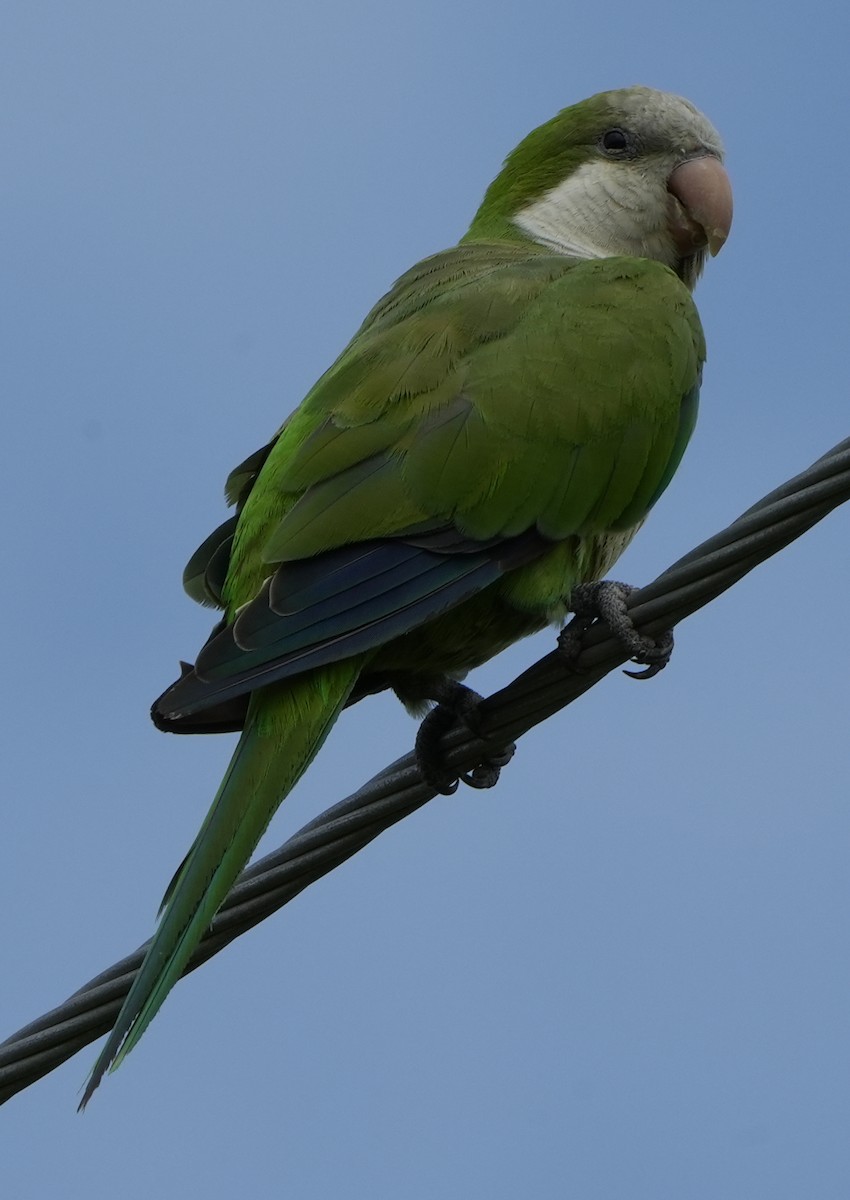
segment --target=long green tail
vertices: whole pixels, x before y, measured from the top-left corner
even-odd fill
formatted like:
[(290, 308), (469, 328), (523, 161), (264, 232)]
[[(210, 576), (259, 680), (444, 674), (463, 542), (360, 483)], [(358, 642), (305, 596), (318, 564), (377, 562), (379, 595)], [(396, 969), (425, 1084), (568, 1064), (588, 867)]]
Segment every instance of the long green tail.
[(108, 1069), (116, 1069), (141, 1037), (179, 977), (236, 878), (249, 859), (280, 803), (299, 779), (323, 743), (345, 703), (363, 664), (360, 659), (351, 659), (259, 691), (252, 697), (244, 730), (211, 807), (191, 849), (167, 893), (160, 924), (107, 1041), (89, 1077), (79, 1108), (83, 1109)]

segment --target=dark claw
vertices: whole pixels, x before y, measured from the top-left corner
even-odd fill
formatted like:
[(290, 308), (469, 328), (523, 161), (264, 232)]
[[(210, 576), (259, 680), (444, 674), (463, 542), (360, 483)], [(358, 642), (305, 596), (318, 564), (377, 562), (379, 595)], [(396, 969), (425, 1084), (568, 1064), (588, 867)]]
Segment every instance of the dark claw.
[(662, 670), (666, 664), (652, 664), (639, 671), (623, 670), (623, 674), (631, 678), (638, 680), (646, 680), (654, 677)]
[(478, 708), (481, 698), (478, 694), (454, 680), (447, 679), (433, 690), (435, 694), (428, 697), (437, 701), (437, 705), (423, 720), (417, 734), (414, 751), (421, 774), (426, 783), (440, 794), (451, 795), (457, 790), (459, 780), (476, 789), (493, 787), (498, 782), (501, 768), (509, 762), (516, 750), (513, 744), (500, 748), (471, 771), (459, 775), (447, 771), (438, 746), (442, 736), (458, 722), (464, 725), (476, 736), (482, 737), (478, 715)]
[(622, 672), (633, 679), (643, 680), (652, 678), (665, 668), (671, 657), (674, 645), (674, 639), (672, 630), (667, 630), (654, 639), (646, 639), (654, 643), (653, 647), (648, 647), (644, 653), (645, 657), (634, 656), (635, 662), (645, 662), (651, 654), (651, 659), (645, 669), (640, 671), (626, 671)]
[(667, 666), (672, 653), (674, 641), (672, 631), (666, 631), (657, 638), (642, 635), (636, 630), (628, 612), (627, 601), (636, 588), (626, 584), (604, 580), (577, 586), (570, 596), (570, 607), (575, 615), (559, 636), (559, 646), (572, 666), (582, 647), (584, 634), (595, 619), (603, 620), (628, 652), (633, 662), (647, 665), (643, 671), (623, 671), (629, 677), (643, 680), (652, 678)]
[(456, 717), (450, 708), (439, 703), (421, 722), (415, 741), (414, 752), (423, 780), (439, 794), (451, 795), (458, 789), (459, 778), (445, 770), (439, 748), (439, 743), (443, 735), (454, 725)]
[(515, 744), (511, 743), (502, 750), (477, 766), (470, 773), (464, 773), (459, 777), (464, 783), (473, 788), (483, 789), (495, 786), (499, 779), (501, 768), (507, 765), (511, 760), (516, 750)]

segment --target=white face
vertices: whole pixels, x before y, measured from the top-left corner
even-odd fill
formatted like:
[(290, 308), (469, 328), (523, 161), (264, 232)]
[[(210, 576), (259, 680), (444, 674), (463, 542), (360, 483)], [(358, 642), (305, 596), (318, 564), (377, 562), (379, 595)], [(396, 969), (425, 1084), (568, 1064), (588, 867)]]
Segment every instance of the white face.
[(673, 266), (679, 255), (667, 229), (670, 197), (665, 187), (652, 186), (645, 172), (624, 168), (624, 164), (598, 159), (583, 165), (560, 184), (519, 212), (513, 222), (531, 238), (558, 253), (584, 258), (592, 258), (622, 255), (652, 258)]

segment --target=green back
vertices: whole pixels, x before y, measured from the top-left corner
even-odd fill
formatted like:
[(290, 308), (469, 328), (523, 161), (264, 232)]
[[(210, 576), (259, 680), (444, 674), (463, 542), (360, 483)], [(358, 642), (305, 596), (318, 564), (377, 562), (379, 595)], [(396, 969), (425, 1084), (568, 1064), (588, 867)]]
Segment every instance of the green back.
[(427, 259), (406, 273), (370, 313), (356, 336), (283, 427), (243, 505), (222, 594), (232, 610), (250, 599), (276, 564), (310, 556), (346, 543), (450, 523), (471, 538), (510, 536), (535, 525), (547, 537), (589, 536), (632, 526), (642, 519), (674, 472), (691, 430), (704, 346), (699, 320), (689, 293), (670, 270), (652, 261), (626, 258), (577, 261), (526, 245), (471, 242)]

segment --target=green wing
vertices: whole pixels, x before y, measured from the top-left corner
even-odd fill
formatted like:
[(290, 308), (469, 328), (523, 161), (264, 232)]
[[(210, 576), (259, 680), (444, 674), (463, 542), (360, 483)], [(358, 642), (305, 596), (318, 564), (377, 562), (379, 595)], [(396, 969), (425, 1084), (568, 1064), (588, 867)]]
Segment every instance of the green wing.
[(462, 246), (425, 261), (403, 276), (264, 452), (237, 469), (240, 512), (206, 542), (190, 564), (193, 594), (226, 607), (227, 617), (191, 670), (154, 707), (164, 721), (184, 716), (292, 674), (385, 644), (448, 610), (564, 539), (600, 537), (638, 525), (673, 474), (693, 426), (704, 344), (691, 295), (672, 272), (652, 261), (635, 259), (569, 260), (530, 246), (478, 244)]

